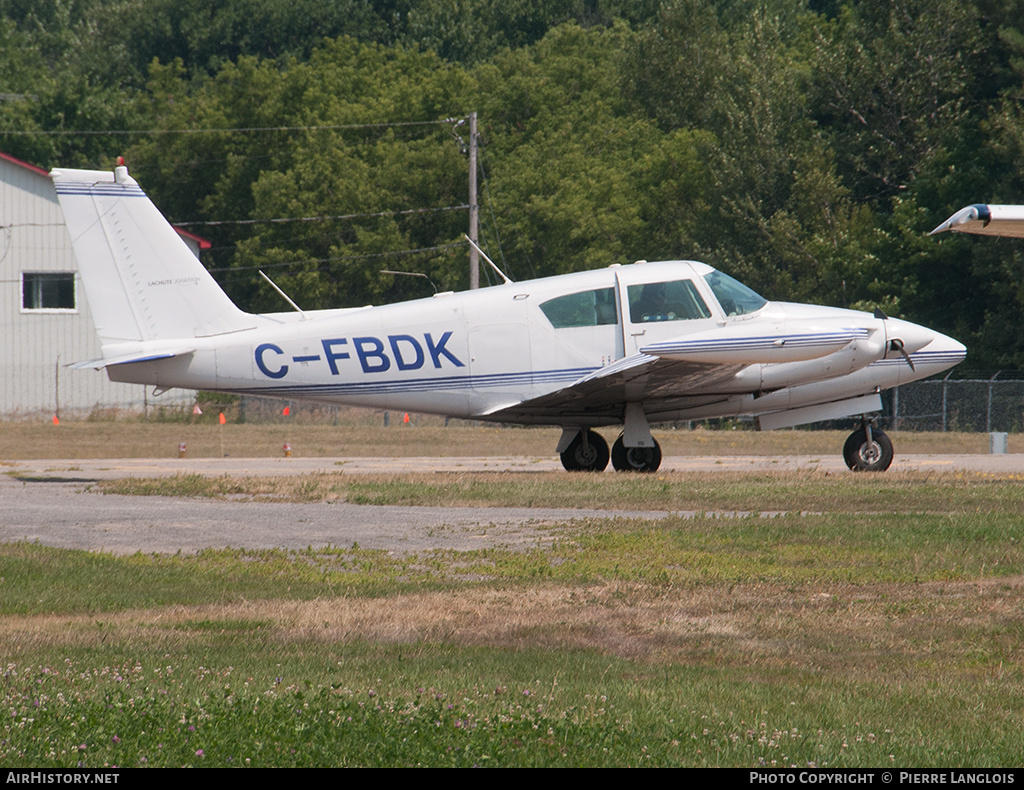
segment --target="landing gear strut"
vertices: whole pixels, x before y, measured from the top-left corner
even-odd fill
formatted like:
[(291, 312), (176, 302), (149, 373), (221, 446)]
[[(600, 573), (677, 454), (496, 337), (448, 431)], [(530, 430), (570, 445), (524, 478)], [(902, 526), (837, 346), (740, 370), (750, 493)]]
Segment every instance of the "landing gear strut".
[(862, 427), (852, 433), (845, 442), (843, 452), (844, 460), (850, 469), (856, 471), (885, 471), (891, 465), (894, 455), (893, 446), (891, 441), (883, 431), (872, 427), (871, 420), (864, 418), (862, 422)]
[(607, 443), (601, 435), (590, 429), (585, 429), (580, 431), (560, 455), (563, 467), (569, 471), (590, 471), (599, 472), (605, 469), (609, 460), (609, 449)]
[(612, 446), (611, 457), (613, 467), (618, 471), (655, 472), (659, 467), (662, 459), (662, 450), (655, 439), (653, 447), (626, 447), (621, 434)]

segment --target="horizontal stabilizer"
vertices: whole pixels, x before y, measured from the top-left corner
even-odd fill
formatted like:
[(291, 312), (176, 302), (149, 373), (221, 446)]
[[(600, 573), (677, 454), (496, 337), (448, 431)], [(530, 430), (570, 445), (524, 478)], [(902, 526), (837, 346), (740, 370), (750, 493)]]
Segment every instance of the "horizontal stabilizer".
[(746, 365), (793, 362), (817, 359), (838, 351), (851, 343), (869, 337), (870, 329), (858, 327), (830, 327), (818, 322), (787, 321), (774, 327), (775, 331), (768, 331), (764, 323), (740, 324), (704, 331), (650, 344), (640, 349), (643, 354), (680, 361)]
[(934, 235), (946, 231), (982, 235), (1024, 238), (1024, 205), (974, 204), (961, 209), (933, 230), (930, 235)]
[(135, 353), (122, 355), (115, 357), (79, 362), (67, 366), (71, 369), (93, 369), (98, 370), (113, 366), (141, 362), (154, 361), (194, 353), (197, 348), (193, 346), (174, 349), (168, 349), (148, 351), (140, 351)]

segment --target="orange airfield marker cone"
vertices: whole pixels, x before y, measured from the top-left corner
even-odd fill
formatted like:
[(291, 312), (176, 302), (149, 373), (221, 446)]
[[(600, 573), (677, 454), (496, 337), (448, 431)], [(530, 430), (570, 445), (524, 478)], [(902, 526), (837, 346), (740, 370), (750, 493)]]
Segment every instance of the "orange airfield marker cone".
[[(64, 430), (57, 431), (57, 438), (58, 456), (63, 457), (64, 454), (63, 449), (63, 436)], [(52, 418), (52, 422), (55, 427), (60, 426), (60, 421), (56, 413)]]

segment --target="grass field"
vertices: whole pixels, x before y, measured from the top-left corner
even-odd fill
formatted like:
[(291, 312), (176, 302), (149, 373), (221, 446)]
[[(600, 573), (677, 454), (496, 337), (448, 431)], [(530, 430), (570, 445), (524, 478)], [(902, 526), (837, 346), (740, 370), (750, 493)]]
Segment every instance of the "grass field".
[[(633, 475), (495, 474), (360, 476), (340, 473), (309, 478), (183, 478), (105, 482), (101, 490), (137, 494), (405, 504), (518, 504), (699, 511), (703, 516), (646, 521), (608, 519), (561, 525), (542, 549), (390, 553), (347, 547), (120, 557), (19, 544), (0, 546), (0, 640), (4, 665), (0, 765), (37, 767), (177, 765), (686, 766), (1009, 766), (1023, 761), (1024, 496), (1014, 476), (920, 473), (863, 475), (810, 472)], [(446, 454), (487, 455), (494, 436), (528, 454), (551, 455), (554, 431), (425, 426), (392, 428), (380, 454), (405, 454), (413, 436), (436, 431)], [(840, 433), (723, 434), (689, 430), (670, 434), (662, 444), (721, 453), (822, 452), (842, 445)], [(76, 453), (106, 442), (115, 456), (172, 439), (145, 426), (66, 425)], [(3, 458), (27, 457), (9, 449), (32, 438), (31, 427), (2, 425)], [(375, 426), (345, 426), (352, 449), (379, 433)], [(987, 446), (975, 436), (917, 439), (965, 448)], [(255, 447), (261, 427), (238, 428), (238, 447)], [(772, 517), (721, 517), (732, 512), (785, 511)], [(322, 426), (308, 436), (330, 447)], [(36, 425), (42, 448), (55, 440)], [(897, 447), (912, 445), (916, 437), (904, 433)]]

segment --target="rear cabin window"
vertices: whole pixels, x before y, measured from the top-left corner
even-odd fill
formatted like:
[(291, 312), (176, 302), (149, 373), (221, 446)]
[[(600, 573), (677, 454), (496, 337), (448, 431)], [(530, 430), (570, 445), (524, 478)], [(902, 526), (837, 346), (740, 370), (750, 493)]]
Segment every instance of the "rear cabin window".
[(613, 325), (617, 323), (617, 314), (614, 288), (605, 288), (561, 296), (541, 303), (540, 308), (555, 328), (586, 327), (605, 325)]
[(628, 293), (631, 322), (638, 323), (703, 319), (710, 318), (712, 314), (691, 280), (682, 280), (629, 286)]

